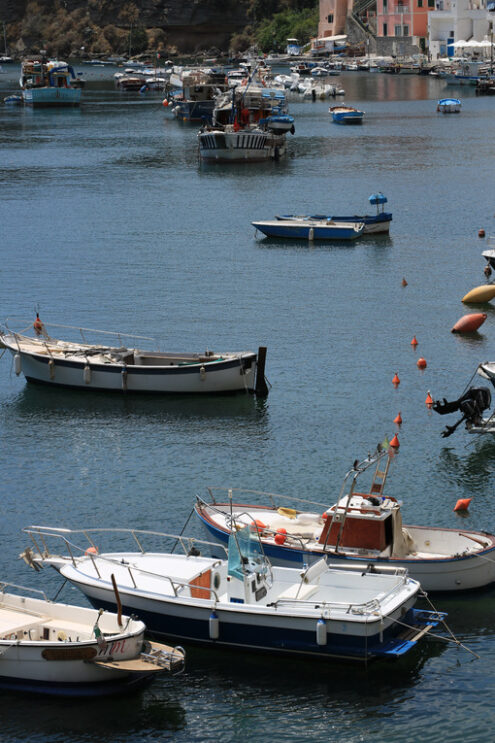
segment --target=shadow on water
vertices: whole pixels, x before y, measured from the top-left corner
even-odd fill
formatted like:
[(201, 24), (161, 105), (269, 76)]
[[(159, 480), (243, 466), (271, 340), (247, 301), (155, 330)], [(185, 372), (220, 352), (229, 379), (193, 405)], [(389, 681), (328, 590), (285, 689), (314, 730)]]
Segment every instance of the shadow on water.
[(141, 394), (116, 394), (99, 391), (65, 389), (27, 383), (19, 393), (2, 405), (2, 413), (7, 416), (14, 414), (21, 418), (42, 419), (48, 416), (52, 419), (74, 417), (85, 419), (98, 417), (129, 418), (144, 418), (151, 422), (165, 420), (202, 419), (234, 420), (241, 419), (265, 421), (268, 414), (268, 399), (249, 393), (207, 396), (203, 397), (183, 395), (169, 396)]
[(495, 475), (495, 436), (487, 433), (484, 437), (476, 439), (470, 437), (462, 454), (448, 447), (443, 447), (439, 454), (436, 476), (446, 484), (454, 485), (460, 488), (462, 492), (468, 495), (478, 494), (491, 496), (493, 483)]

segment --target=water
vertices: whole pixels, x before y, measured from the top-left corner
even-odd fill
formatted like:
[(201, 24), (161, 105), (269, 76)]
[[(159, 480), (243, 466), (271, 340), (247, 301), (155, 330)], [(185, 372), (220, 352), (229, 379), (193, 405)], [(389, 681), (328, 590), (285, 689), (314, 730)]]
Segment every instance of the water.
[[(480, 360), (493, 360), (493, 307), (479, 333), (471, 338), (452, 335), (449, 330), (468, 309), (459, 301), (468, 290), (484, 282), (479, 228), (493, 232), (493, 166), (490, 133), (495, 101), (462, 88), (463, 112), (453, 117), (436, 114), (436, 100), (448, 92), (440, 81), (428, 78), (347, 72), (340, 77), (348, 102), (366, 110), (363, 127), (339, 127), (330, 122), (327, 102), (293, 103), (297, 134), (289, 141), (291, 157), (277, 163), (207, 167), (198, 163), (195, 127), (178, 125), (160, 105), (160, 95), (124, 94), (113, 89), (110, 70), (91, 70), (80, 110), (34, 111), (0, 106), (1, 260), (2, 314), (22, 328), (32, 321), (37, 303), (43, 320), (156, 336), (168, 350), (233, 350), (268, 345), (267, 376), (273, 386), (267, 401), (242, 396), (199, 400), (120, 397), (30, 387), (14, 375), (10, 355), (0, 361), (1, 578), (55, 593), (60, 584), (55, 574), (34, 575), (16, 558), (27, 542), (20, 530), (29, 524), (181, 529), (197, 493), (205, 494), (205, 485), (247, 487), (332, 502), (350, 464), (396, 430), (392, 420), (401, 410), (400, 452), (387, 491), (402, 499), (405, 522), (494, 531), (495, 442), (490, 436), (475, 439), (461, 429), (446, 441), (439, 436), (445, 421), (424, 408), (427, 389), (436, 397), (460, 395)], [(494, 591), (482, 595), (435, 600), (449, 614), (450, 627), (481, 659), (449, 645), (428, 642), (398, 664), (360, 668), (302, 663), (284, 659), (190, 649), (186, 674), (176, 680), (158, 679), (149, 689), (128, 700), (65, 702), (1, 695), (2, 742), (33, 741), (241, 741), (278, 736), (288, 741), (414, 741), (429, 735), (448, 741), (489, 741), (494, 718), (491, 690), (495, 679)], [(250, 221), (289, 212), (363, 213), (370, 193), (384, 191), (394, 216), (390, 236), (365, 237), (350, 245), (257, 240)], [(16, 91), (16, 69), (0, 77), (0, 98)], [(461, 523), (452, 510), (458, 498), (473, 496), (470, 512)], [(62, 599), (83, 603), (79, 592), (65, 588)], [(429, 362), (423, 373), (415, 365), (420, 354)], [(396, 390), (390, 382), (397, 371), (402, 382)], [(409, 343), (414, 334), (420, 343), (415, 352)]]

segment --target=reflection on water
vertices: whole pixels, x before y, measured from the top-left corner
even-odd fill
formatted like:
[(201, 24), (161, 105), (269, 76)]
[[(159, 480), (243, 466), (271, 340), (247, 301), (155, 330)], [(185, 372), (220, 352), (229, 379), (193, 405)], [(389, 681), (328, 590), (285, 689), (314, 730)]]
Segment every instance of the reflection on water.
[(174, 396), (122, 393), (113, 394), (104, 391), (76, 390), (26, 383), (22, 390), (4, 403), (0, 415), (7, 417), (14, 415), (24, 418), (46, 420), (47, 415), (53, 420), (77, 417), (82, 420), (96, 418), (111, 420), (138, 418), (159, 423), (168, 420), (194, 419), (205, 420), (211, 419), (240, 420), (245, 419), (255, 421), (262, 425), (268, 415), (269, 405), (268, 398), (262, 398), (250, 393), (243, 393), (231, 395), (203, 396), (179, 395)]

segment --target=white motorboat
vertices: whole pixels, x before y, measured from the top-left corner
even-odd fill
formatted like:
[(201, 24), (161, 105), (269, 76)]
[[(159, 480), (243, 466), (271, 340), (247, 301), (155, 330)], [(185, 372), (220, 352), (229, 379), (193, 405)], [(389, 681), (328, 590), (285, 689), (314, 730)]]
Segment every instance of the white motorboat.
[[(0, 587), (0, 689), (68, 696), (99, 696), (127, 691), (149, 681), (158, 672), (169, 671), (175, 674), (183, 670), (185, 655), (183, 649), (146, 641), (144, 635), (146, 628), (142, 621), (106, 611), (51, 602), (39, 590), (34, 593), (43, 595), (43, 599), (4, 591), (8, 587), (15, 591), (20, 587), (1, 582)], [(21, 588), (24, 594), (32, 589)]]
[[(419, 583), (409, 577), (404, 569), (368, 569), (328, 565), (324, 558), (304, 569), (273, 567), (266, 558), (256, 532), (247, 527), (232, 533), (229, 538), (228, 559), (201, 556), (199, 549), (211, 549), (213, 545), (194, 539), (137, 530), (86, 529), (78, 530), (31, 527), (24, 530), (32, 537), (34, 549), (29, 548), (21, 555), (33, 567), (51, 566), (86, 595), (94, 606), (114, 607), (113, 575), (124, 610), (142, 616), (151, 632), (186, 641), (277, 653), (293, 653), (311, 657), (365, 660), (381, 657), (391, 658), (403, 655), (446, 615), (413, 609), (420, 590)], [(172, 539), (183, 547), (183, 554), (162, 550), (155, 552), (145, 548), (144, 539), (155, 541), (159, 537)], [(122, 551), (126, 531), (134, 546), (139, 552)], [(108, 540), (119, 546), (117, 551), (105, 551)], [(54, 538), (59, 540), (56, 552), (51, 551)]]
[[(394, 566), (407, 569), (426, 591), (458, 591), (481, 588), (495, 582), (495, 536), (484, 532), (434, 527), (402, 525), (401, 505), (395, 498), (382, 494), (392, 455), (391, 449), (378, 451), (361, 462), (356, 461), (346, 476), (337, 502), (332, 507), (299, 498), (288, 499), (282, 496), (254, 491), (229, 490), (229, 498), (219, 502), (213, 492), (219, 489), (209, 488), (211, 503), (197, 498), (196, 511), (209, 536), (226, 545), (232, 530), (248, 524), (257, 524), (264, 550), (271, 561), (280, 565), (295, 565), (320, 559), (326, 555), (333, 563), (360, 566)], [(375, 472), (369, 492), (354, 492), (357, 477), (374, 465)], [(262, 501), (262, 505), (252, 505), (253, 500)], [(247, 499), (239, 502), (240, 495)]]
[[(260, 349), (257, 354), (252, 351), (216, 353), (208, 349), (203, 353), (178, 353), (143, 350), (122, 345), (122, 338), (152, 341), (153, 339), (128, 334), (110, 333), (120, 345), (100, 345), (59, 340), (48, 335), (46, 325), (37, 317), (33, 325), (34, 337), (15, 332), (6, 327), (0, 329), (0, 343), (11, 352), (14, 358), (14, 368), (17, 375), (23, 373), (27, 381), (83, 389), (129, 392), (174, 394), (199, 393), (254, 392), (265, 395), (268, 391), (264, 377), (264, 361), (266, 349)], [(80, 328), (81, 334), (92, 332), (100, 334), (107, 332)], [(52, 324), (54, 328), (70, 328), (66, 326)]]

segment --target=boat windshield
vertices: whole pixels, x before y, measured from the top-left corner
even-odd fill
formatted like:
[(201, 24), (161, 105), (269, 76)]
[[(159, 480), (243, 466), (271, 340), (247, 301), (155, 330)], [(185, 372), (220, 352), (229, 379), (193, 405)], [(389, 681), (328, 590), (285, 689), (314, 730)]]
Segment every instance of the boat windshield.
[(228, 575), (243, 580), (246, 574), (255, 570), (263, 573), (267, 571), (266, 559), (262, 549), (255, 525), (253, 524), (230, 534), (228, 545)]

